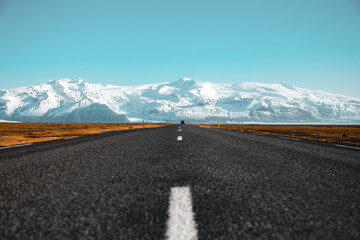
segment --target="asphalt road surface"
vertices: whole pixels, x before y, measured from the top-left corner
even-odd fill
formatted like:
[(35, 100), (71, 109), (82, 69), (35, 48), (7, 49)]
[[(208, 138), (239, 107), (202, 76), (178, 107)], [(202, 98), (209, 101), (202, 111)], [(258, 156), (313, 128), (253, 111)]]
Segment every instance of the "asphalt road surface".
[(70, 139), (58, 140), (11, 148), (0, 148), (0, 239), (193, 239), (360, 239), (360, 150), (306, 141), (251, 134), (219, 129), (203, 129), (191, 126), (173, 125), (155, 129), (146, 129), (99, 134)]

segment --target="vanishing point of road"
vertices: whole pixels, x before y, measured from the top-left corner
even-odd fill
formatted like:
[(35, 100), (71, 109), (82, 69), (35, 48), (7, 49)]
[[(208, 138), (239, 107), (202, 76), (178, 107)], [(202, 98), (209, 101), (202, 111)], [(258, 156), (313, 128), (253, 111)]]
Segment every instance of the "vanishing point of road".
[(360, 239), (360, 150), (294, 139), (289, 139), (218, 129), (206, 129), (185, 125), (173, 125), (155, 129), (146, 129), (106, 133), (0, 149), (0, 239)]

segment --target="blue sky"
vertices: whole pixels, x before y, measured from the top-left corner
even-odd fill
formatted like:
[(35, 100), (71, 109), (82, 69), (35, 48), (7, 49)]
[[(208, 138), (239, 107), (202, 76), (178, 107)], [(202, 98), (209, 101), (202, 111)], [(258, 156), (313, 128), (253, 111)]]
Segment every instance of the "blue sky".
[(83, 78), (89, 82), (120, 85), (133, 85), (176, 80), (182, 76), (186, 76), (204, 81), (231, 83), (250, 81), (269, 83), (287, 83), (296, 86), (327, 91), (360, 97), (360, 0), (303, 0), (299, 1), (285, 0), (236, 0), (232, 1), (172, 0), (117, 0), (111, 1), (75, 0), (0, 0), (0, 88), (8, 88), (46, 82), (50, 79), (69, 78)]

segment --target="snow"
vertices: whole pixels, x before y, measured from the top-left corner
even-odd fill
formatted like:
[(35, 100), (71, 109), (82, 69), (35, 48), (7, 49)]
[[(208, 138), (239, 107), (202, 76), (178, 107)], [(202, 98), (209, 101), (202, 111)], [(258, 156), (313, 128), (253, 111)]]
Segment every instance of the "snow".
[(68, 79), (52, 80), (47, 83), (32, 86), (9, 89), (0, 91), (0, 120), (27, 122), (31, 121), (50, 122), (62, 121), (125, 122), (140, 122), (144, 119), (149, 122), (177, 122), (182, 119), (189, 121), (203, 122), (244, 123), (348, 123), (360, 123), (360, 99), (326, 92), (319, 90), (313, 90), (296, 87), (281, 83), (267, 84), (262, 83), (246, 82), (234, 84), (220, 84), (195, 80), (184, 77), (176, 81), (133, 86), (122, 86), (95, 84), (90, 84), (82, 79)]
[(1, 123), (7, 122), (12, 123), (17, 122), (19, 121), (9, 121), (1, 119), (0, 120)]
[(169, 86), (165, 86), (160, 89), (159, 90), (159, 94), (165, 95), (174, 94), (172, 93), (176, 92), (177, 89), (174, 87)]
[(128, 118), (130, 122), (137, 123), (142, 123), (144, 119), (138, 118), (129, 118), (131, 117)]

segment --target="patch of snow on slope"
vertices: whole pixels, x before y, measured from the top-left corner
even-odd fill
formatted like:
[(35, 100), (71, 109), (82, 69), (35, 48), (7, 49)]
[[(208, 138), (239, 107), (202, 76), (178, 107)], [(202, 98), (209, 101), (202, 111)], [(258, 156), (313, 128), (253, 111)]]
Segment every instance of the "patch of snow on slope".
[(0, 122), (5, 123), (16, 123), (19, 121), (11, 121), (0, 119)]
[(5, 113), (8, 115), (14, 114), (13, 113), (14, 111), (19, 108), (23, 106), (24, 106), (24, 102), (23, 102), (21, 97), (17, 95), (13, 94), (9, 92), (7, 92), (3, 97), (2, 99), (5, 101), (6, 107)]
[(169, 86), (165, 86), (160, 89), (159, 90), (159, 94), (166, 95), (172, 94), (176, 92), (177, 88)]

